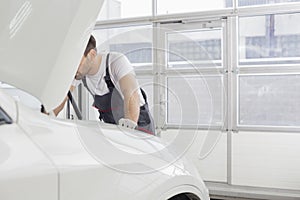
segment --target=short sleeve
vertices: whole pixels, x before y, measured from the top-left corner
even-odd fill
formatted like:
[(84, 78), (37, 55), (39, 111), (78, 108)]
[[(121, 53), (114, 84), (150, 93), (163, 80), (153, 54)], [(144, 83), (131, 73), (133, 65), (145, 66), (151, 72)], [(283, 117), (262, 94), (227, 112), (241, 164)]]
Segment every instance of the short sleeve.
[(124, 76), (130, 73), (135, 74), (134, 71), (134, 70), (130, 62), (126, 56), (120, 53), (111, 53), (110, 62), (111, 68), (111, 72), (114, 77), (115, 80), (118, 81)]

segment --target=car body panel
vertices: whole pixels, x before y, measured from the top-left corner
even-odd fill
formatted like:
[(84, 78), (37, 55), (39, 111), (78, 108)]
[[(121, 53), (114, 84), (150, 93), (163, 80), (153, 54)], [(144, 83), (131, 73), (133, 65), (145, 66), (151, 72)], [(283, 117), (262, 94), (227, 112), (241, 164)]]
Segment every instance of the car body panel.
[(34, 144), (24, 133), (17, 124), (0, 125), (0, 199), (11, 200), (20, 200), (29, 199), (33, 200), (37, 199), (50, 200), (57, 200), (58, 194), (58, 173), (55, 166), (51, 162)]
[(183, 159), (175, 156), (171, 149), (167, 148), (158, 137), (127, 129), (122, 129), (117, 126), (94, 121), (72, 121), (48, 117), (22, 105), (18, 105), (20, 116), (19, 123), (22, 128), (28, 135), (51, 160), (55, 165), (59, 172), (60, 182), (60, 200), (100, 199), (159, 199), (167, 191), (173, 191), (171, 190), (184, 184), (198, 186), (198, 193), (204, 196), (208, 194), (207, 190), (196, 171), (190, 164)]
[(1, 88), (0, 91), (0, 106), (9, 116), (12, 120), (14, 122), (18, 121), (17, 120), (17, 105), (13, 97), (4, 92)]

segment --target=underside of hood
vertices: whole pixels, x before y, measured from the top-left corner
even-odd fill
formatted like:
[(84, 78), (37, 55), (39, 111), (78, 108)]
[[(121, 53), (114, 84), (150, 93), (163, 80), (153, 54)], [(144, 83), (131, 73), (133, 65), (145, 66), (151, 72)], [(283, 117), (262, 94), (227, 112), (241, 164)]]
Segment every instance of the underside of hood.
[(66, 95), (75, 74), (90, 35), (94, 27), (99, 12), (103, 4), (103, 0), (88, 0), (90, 1), (78, 0), (5, 0), (1, 1), (0, 12), (0, 81), (4, 82), (26, 91), (36, 97), (49, 109), (56, 107), (63, 99)]

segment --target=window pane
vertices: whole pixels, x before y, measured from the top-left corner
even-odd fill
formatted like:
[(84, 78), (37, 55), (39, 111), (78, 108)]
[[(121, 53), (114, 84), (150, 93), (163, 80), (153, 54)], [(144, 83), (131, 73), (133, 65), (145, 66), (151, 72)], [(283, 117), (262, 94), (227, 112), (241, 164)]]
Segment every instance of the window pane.
[(239, 76), (239, 125), (259, 125), (282, 126), (300, 126), (300, 75), (260, 75), (256, 76), (253, 75), (249, 76)]
[(258, 65), (261, 64), (285, 64), (300, 63), (300, 26), (298, 25), (300, 20), (300, 13), (294, 14), (270, 15), (260, 16), (239, 18), (239, 64), (243, 65), (252, 64)]
[(105, 0), (103, 4), (102, 8), (98, 16), (98, 20), (118, 19), (123, 18), (134, 17), (147, 16), (151, 16), (152, 14), (152, 0)]
[(152, 68), (152, 30), (151, 26), (144, 26), (142, 27), (126, 27), (122, 28), (102, 29), (94, 30), (93, 34), (96, 38), (97, 42), (97, 47), (98, 51), (111, 51), (120, 52), (127, 56), (130, 61), (134, 67), (139, 67)]
[(221, 125), (222, 121), (222, 91), (223, 86), (221, 77), (211, 76), (206, 76), (202, 77), (169, 77), (167, 80), (167, 124), (175, 124), (179, 125), (183, 124), (194, 125)]
[(221, 66), (222, 52), (222, 44), (221, 39), (222, 33), (221, 29), (214, 29), (210, 30), (197, 30), (185, 32), (167, 33), (168, 51), (168, 67), (184, 67), (188, 68), (199, 67), (212, 67)]
[(241, 6), (250, 6), (255, 5), (270, 4), (283, 3), (296, 2), (300, 2), (300, 0), (238, 0), (238, 5)]
[(187, 0), (183, 1), (165, 0), (157, 0), (157, 10), (158, 14), (182, 13), (189, 12), (203, 11), (220, 9), (230, 7), (232, 7), (232, 0), (209, 0), (211, 1), (203, 0)]

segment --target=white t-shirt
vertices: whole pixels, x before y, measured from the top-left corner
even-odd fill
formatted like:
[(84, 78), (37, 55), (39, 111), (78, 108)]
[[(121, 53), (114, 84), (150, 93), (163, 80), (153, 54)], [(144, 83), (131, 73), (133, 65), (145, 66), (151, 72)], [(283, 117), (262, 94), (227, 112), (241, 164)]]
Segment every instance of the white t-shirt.
[[(133, 68), (130, 62), (127, 58), (127, 57), (120, 53), (114, 52), (110, 52), (109, 61), (109, 71), (110, 77), (115, 87), (118, 91), (124, 100), (124, 97), (121, 91), (119, 83), (120, 79), (124, 77), (126, 75), (130, 73), (134, 75), (135, 77), (135, 73)], [(87, 85), (89, 89), (93, 95), (102, 95), (106, 94), (110, 91), (109, 90), (106, 83), (104, 79), (104, 77), (106, 74), (106, 62), (107, 54), (109, 53), (99, 53), (102, 57), (101, 63), (98, 72), (94, 75), (86, 75), (86, 79)], [(145, 102), (142, 95), (140, 90), (139, 89), (140, 105), (141, 106), (145, 104)], [(80, 82), (83, 82), (80, 80), (75, 80), (75, 78), (72, 84), (74, 86), (78, 86)]]

